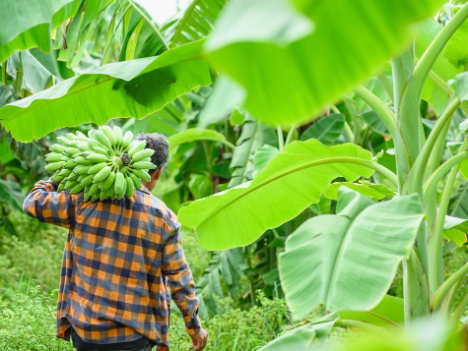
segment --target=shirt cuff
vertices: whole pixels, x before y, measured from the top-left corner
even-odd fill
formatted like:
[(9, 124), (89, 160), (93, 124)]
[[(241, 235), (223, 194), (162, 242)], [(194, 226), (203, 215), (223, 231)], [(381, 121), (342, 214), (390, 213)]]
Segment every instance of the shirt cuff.
[(186, 330), (189, 335), (193, 336), (199, 333), (201, 329), (201, 322), (198, 315), (198, 309), (192, 314), (191, 319), (185, 322)]

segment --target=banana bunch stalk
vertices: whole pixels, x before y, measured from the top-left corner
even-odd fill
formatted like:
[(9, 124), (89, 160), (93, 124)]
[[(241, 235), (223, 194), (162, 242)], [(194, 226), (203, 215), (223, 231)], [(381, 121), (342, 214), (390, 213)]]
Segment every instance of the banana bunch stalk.
[(120, 128), (104, 126), (96, 130), (91, 130), (87, 136), (80, 132), (75, 134), (69, 133), (64, 136), (58, 137), (59, 143), (51, 146), (52, 152), (46, 155), (46, 161), (50, 163), (44, 169), (55, 172), (51, 178), (53, 182), (60, 183), (57, 191), (69, 190), (72, 195), (84, 191), (84, 201), (92, 200), (121, 199), (125, 196), (131, 198), (136, 189), (140, 189), (142, 185), (141, 181), (150, 181), (148, 170), (155, 169), (156, 165), (151, 162), (151, 157), (155, 151), (151, 149), (145, 149), (146, 142), (134, 140), (133, 133), (128, 130), (124, 136)]

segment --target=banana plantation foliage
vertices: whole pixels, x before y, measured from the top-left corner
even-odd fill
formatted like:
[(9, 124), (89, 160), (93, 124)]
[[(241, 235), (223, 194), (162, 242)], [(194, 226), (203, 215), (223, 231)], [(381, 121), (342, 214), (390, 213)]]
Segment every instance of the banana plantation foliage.
[[(183, 235), (204, 257), (199, 266), (190, 262), (200, 303), (197, 313), (210, 335), (207, 350), (462, 350), (468, 343), (467, 331), (468, 139), (468, 6), (464, 0), (337, 0), (200, 0), (164, 2), (133, 0), (4, 0), (0, 1), (0, 308), (12, 306), (15, 284), (3, 282), (1, 256), (9, 243), (21, 236), (18, 220), (26, 193), (40, 179), (61, 183), (56, 191), (84, 195), (84, 201), (116, 201), (129, 198), (163, 166), (162, 175), (152, 193), (176, 213)], [(153, 164), (153, 150), (138, 138), (140, 133), (164, 134), (170, 147), (167, 165)], [(0, 348), (7, 350), (37, 349), (18, 345), (15, 336), (0, 323)], [(243, 317), (227, 331), (221, 326), (227, 322), (226, 302)], [(250, 313), (268, 317), (272, 315), (246, 329), (240, 323)], [(169, 332), (176, 351), (187, 349), (179, 334)], [(171, 7), (164, 21), (156, 15)], [(54, 341), (58, 347), (70, 347), (64, 340)], [(54, 328), (53, 318), (46, 321)]]

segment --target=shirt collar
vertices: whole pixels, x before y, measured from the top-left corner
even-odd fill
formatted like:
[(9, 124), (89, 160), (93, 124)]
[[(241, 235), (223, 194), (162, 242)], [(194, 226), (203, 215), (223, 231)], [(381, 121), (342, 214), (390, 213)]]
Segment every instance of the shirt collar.
[(149, 195), (151, 195), (151, 193), (146, 186), (142, 185), (142, 186), (139, 190), (144, 192), (145, 193)]

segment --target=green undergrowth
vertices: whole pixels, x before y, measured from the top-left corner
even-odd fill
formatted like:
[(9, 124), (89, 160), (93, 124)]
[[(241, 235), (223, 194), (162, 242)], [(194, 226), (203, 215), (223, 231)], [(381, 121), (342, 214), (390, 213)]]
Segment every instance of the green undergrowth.
[[(66, 240), (67, 230), (53, 226), (42, 224), (20, 213), (15, 213), (10, 217), (19, 235), (13, 235), (0, 231), (0, 351), (33, 350), (74, 350), (70, 343), (55, 337), (55, 314), (58, 286), (64, 245)], [(228, 298), (217, 299), (219, 314), (208, 320), (203, 320), (203, 326), (210, 334), (208, 350), (255, 350), (276, 337), (282, 331), (282, 327), (286, 320), (286, 306), (283, 300), (266, 298), (260, 291), (258, 296), (259, 305), (248, 310), (243, 310), (235, 307), (235, 302)], [(201, 277), (209, 262), (209, 254), (199, 246), (194, 236), (184, 234), (182, 239), (184, 250), (196, 281)], [(185, 331), (183, 321), (176, 307), (172, 307), (170, 332), (171, 350), (189, 350), (192, 342)]]
[[(40, 223), (20, 213), (16, 213), (10, 216), (18, 234), (14, 235), (0, 231), (0, 351), (33, 350), (74, 350), (70, 343), (55, 337), (55, 312), (58, 286), (63, 250), (67, 234), (67, 230)], [(217, 298), (218, 314), (210, 319), (201, 321), (210, 334), (207, 350), (257, 350), (288, 328), (289, 319), (285, 302), (280, 299), (267, 299), (260, 290), (257, 295), (258, 305), (249, 309), (237, 308), (237, 303), (229, 298)], [(202, 249), (194, 236), (184, 234), (182, 239), (184, 250), (196, 281), (200, 279), (209, 262), (209, 253)], [(170, 330), (171, 350), (180, 351), (190, 349), (191, 341), (185, 331), (183, 321), (177, 309), (173, 307)], [(467, 246), (451, 252), (447, 251), (445, 262), (447, 274), (458, 269), (466, 260)], [(356, 331), (342, 328), (334, 328), (330, 338), (333, 345), (342, 345), (355, 337)], [(389, 293), (402, 298), (401, 270), (397, 275)], [(455, 300), (460, 301), (466, 292), (459, 288)]]

